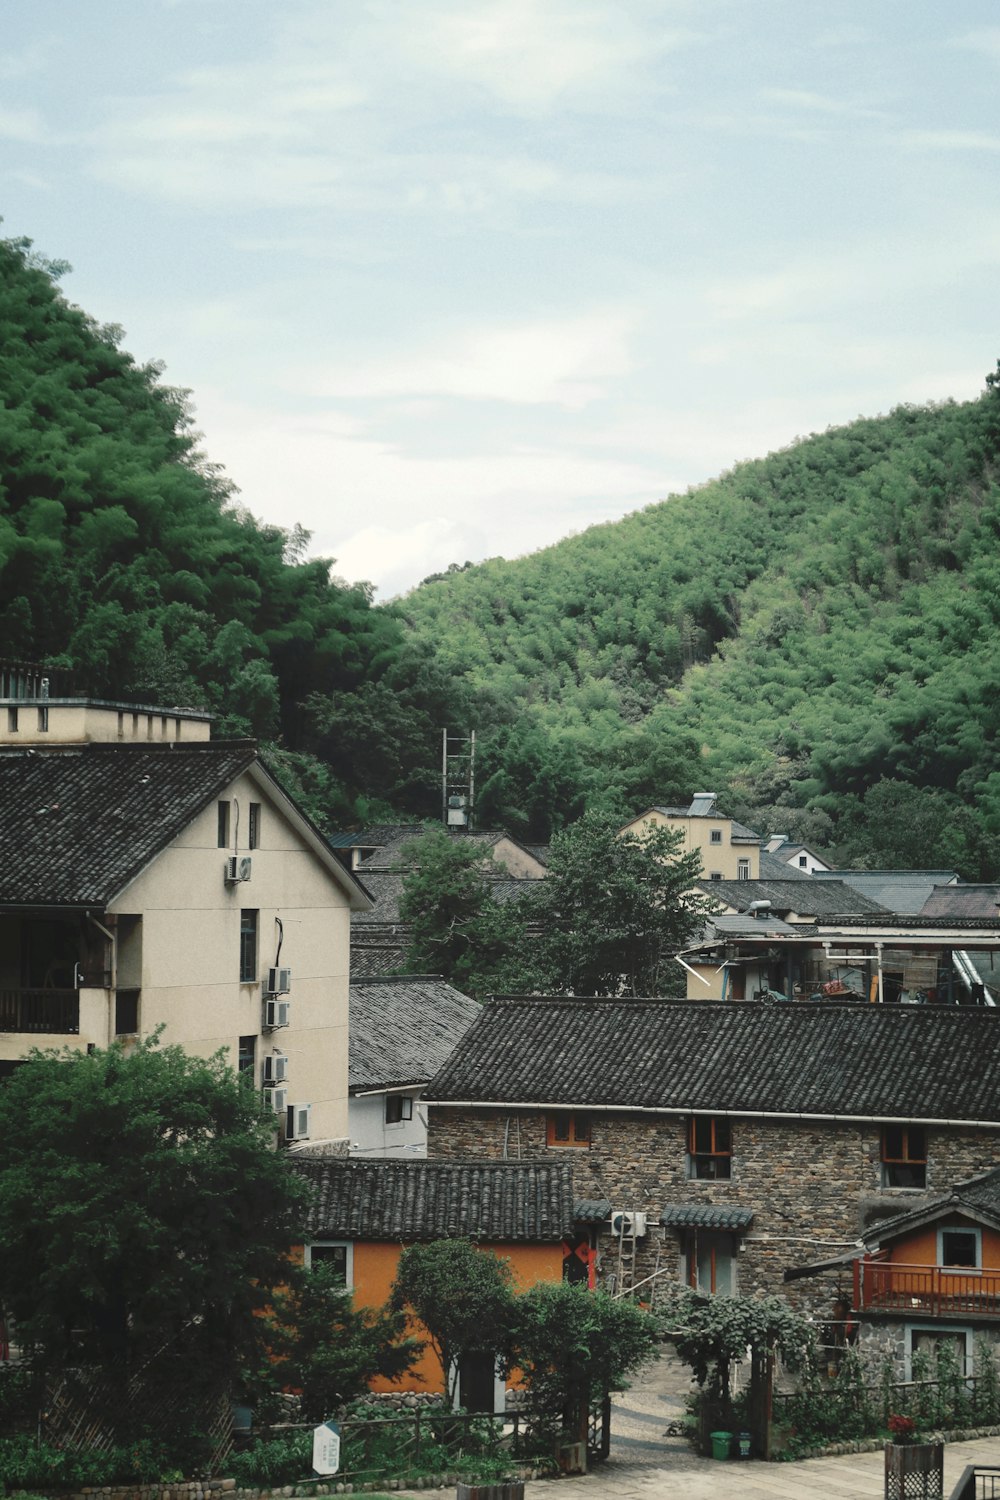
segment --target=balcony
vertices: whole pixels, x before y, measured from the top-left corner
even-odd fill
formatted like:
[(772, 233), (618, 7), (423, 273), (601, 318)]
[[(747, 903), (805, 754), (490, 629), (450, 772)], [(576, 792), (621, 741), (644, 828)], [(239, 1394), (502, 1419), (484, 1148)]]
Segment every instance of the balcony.
[(891, 1262), (877, 1262), (866, 1259), (855, 1262), (855, 1311), (883, 1312), (930, 1318), (963, 1316), (979, 1318), (1000, 1318), (1000, 1270), (948, 1269)]
[(80, 1017), (79, 990), (75, 989), (0, 989), (0, 1033), (43, 1034), (75, 1034), (79, 1033)]

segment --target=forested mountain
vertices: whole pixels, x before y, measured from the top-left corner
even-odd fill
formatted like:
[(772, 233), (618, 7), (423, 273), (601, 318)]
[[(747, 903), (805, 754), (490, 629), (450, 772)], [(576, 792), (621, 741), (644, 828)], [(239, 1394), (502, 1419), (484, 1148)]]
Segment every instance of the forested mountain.
[(977, 402), (908, 408), (809, 438), (761, 461), (746, 463), (710, 484), (517, 561), (494, 560), (430, 579), (405, 600), (416, 639), (433, 642), (439, 663), (471, 686), (487, 719), (516, 726), (487, 739), (487, 806), (524, 831), (539, 833), (533, 767), (581, 792), (588, 803), (629, 809), (707, 788), (718, 791), (730, 810), (756, 826), (810, 839), (864, 863), (957, 864), (969, 878), (992, 876), (1000, 867), (1000, 767), (997, 756), (1000, 598), (1000, 395), (993, 387)]
[(845, 861), (958, 867), (967, 877), (1000, 875), (997, 628), (1000, 611), (1000, 388), (994, 375), (980, 401), (901, 410), (807, 439), (695, 490), (517, 561), (450, 568), (394, 606), (374, 607), (367, 587), (332, 581), (327, 560), (305, 560), (308, 535), (260, 523), (238, 506), (221, 470), (198, 452), (186, 398), (121, 349), (122, 330), (98, 326), (60, 294), (57, 272), (21, 241), (0, 242), (0, 656), (46, 662), (72, 691), (213, 708), (222, 732), (255, 732), (278, 771), (326, 826), (437, 812), (441, 728), (478, 731), (479, 825), (505, 824), (518, 837), (543, 840), (589, 807), (623, 815), (707, 788), (746, 823), (820, 843)]
[(61, 270), (35, 256), (26, 241), (0, 241), (0, 657), (47, 662), (60, 682), (78, 692), (166, 704), (207, 705), (219, 714), (222, 731), (253, 733), (272, 743), (272, 757), (323, 821), (340, 820), (398, 802), (431, 813), (438, 806), (438, 725), (455, 710), (427, 652), (405, 636), (394, 611), (372, 607), (368, 588), (331, 582), (328, 562), (301, 560), (309, 536), (262, 524), (237, 506), (221, 471), (198, 452), (184, 393), (163, 385), (156, 365), (140, 366), (120, 348), (121, 329), (99, 326), (64, 299), (55, 283)]

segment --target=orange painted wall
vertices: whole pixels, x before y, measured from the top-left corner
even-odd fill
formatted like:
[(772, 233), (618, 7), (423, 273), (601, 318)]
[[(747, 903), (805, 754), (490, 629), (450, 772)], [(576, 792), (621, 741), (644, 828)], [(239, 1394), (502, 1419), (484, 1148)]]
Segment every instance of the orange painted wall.
[[(888, 1257), (891, 1262), (919, 1266), (935, 1266), (937, 1262), (937, 1234), (939, 1225), (935, 1224), (926, 1227), (898, 1241), (892, 1246)], [(982, 1251), (983, 1269), (1000, 1269), (1000, 1233), (981, 1225)], [(968, 1223), (970, 1227), (977, 1227), (971, 1222), (957, 1217), (947, 1222), (957, 1224)]]
[[(357, 1305), (376, 1307), (384, 1305), (388, 1299), (403, 1244), (355, 1241), (353, 1253), (354, 1294)], [(523, 1291), (541, 1281), (558, 1282), (562, 1280), (562, 1250), (560, 1244), (537, 1245), (499, 1244), (486, 1247), (482, 1253), (493, 1253), (510, 1261), (516, 1291)], [(401, 1382), (374, 1381), (372, 1389), (386, 1391), (411, 1389), (440, 1393), (445, 1389), (441, 1364), (431, 1350), (426, 1349), (417, 1363)], [(420, 1337), (421, 1329), (414, 1330)]]

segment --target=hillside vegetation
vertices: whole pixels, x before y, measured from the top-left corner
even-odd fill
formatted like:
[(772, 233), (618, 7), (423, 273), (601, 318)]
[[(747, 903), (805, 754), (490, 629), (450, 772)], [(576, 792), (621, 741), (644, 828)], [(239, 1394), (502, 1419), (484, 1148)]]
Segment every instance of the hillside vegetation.
[(1000, 493), (997, 472), (1000, 395), (991, 390), (976, 402), (904, 409), (806, 439), (766, 459), (741, 465), (715, 482), (517, 561), (492, 560), (429, 580), (404, 601), (415, 638), (433, 642), (439, 664), (469, 684), (489, 717), (516, 721), (486, 792), (532, 826), (530, 767), (516, 759), (560, 768), (588, 802), (628, 808), (708, 788), (755, 825), (833, 845), (844, 858), (920, 865), (956, 863), (973, 878), (997, 872), (1000, 837), (1000, 769), (997, 765)]
[(440, 692), (433, 662), (405, 637), (394, 611), (372, 607), (369, 588), (331, 581), (329, 561), (303, 560), (309, 534), (262, 524), (239, 507), (221, 471), (198, 451), (185, 393), (162, 384), (158, 365), (138, 365), (120, 346), (122, 330), (98, 325), (64, 298), (55, 282), (63, 269), (34, 256), (27, 241), (0, 241), (0, 657), (47, 662), (64, 688), (106, 697), (211, 707), (223, 732), (254, 733), (272, 744), (272, 756), (322, 820), (343, 819), (399, 803), (430, 812), (437, 806), (438, 727), (451, 704)]

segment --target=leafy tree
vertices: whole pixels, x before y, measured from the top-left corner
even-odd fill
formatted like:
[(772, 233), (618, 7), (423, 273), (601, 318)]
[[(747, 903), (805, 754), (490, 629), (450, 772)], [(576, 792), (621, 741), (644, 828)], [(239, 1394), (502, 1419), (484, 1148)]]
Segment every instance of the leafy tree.
[(732, 1365), (742, 1362), (749, 1350), (756, 1354), (779, 1353), (789, 1371), (805, 1367), (813, 1353), (815, 1334), (812, 1324), (798, 1314), (781, 1298), (710, 1296), (684, 1291), (661, 1316), (664, 1336), (673, 1343), (681, 1359), (691, 1366), (696, 1382), (710, 1396), (728, 1404), (731, 1398), (730, 1384)]
[(591, 811), (553, 839), (549, 856), (549, 873), (531, 907), (540, 934), (534, 949), (526, 951), (535, 969), (535, 986), (553, 993), (604, 995), (660, 995), (677, 982), (672, 958), (698, 931), (708, 903), (690, 892), (702, 873), (698, 853), (680, 853), (681, 834), (662, 827), (650, 828), (647, 834), (619, 833), (618, 819)]
[(516, 1299), (513, 1336), (513, 1360), (522, 1372), (533, 1404), (548, 1412), (570, 1432), (583, 1436), (591, 1402), (611, 1390), (624, 1389), (631, 1373), (655, 1357), (659, 1334), (658, 1322), (629, 1299), (613, 1299), (603, 1291), (591, 1292), (580, 1284), (540, 1282)]
[(262, 1323), (257, 1315), (287, 1276), (287, 1252), (297, 1236), (304, 1192), (274, 1150), (273, 1125), (253, 1091), (242, 1086), (221, 1057), (193, 1058), (175, 1047), (159, 1047), (154, 1038), (127, 1052), (120, 1044), (94, 1053), (34, 1052), (0, 1089), (0, 1302), (17, 1323), (19, 1341), (50, 1369), (77, 1362), (100, 1364), (123, 1381), (154, 1354), (180, 1352), (191, 1370), (209, 1370), (223, 1388), (257, 1349)]
[(374, 1376), (396, 1380), (413, 1364), (421, 1347), (418, 1341), (404, 1338), (404, 1315), (399, 1311), (354, 1308), (352, 1293), (335, 1283), (333, 1267), (322, 1263), (307, 1270), (300, 1267), (289, 1277), (290, 1284), (275, 1295), (265, 1328), (269, 1357), (258, 1380), (258, 1392), (292, 1388), (300, 1392), (302, 1418), (308, 1422), (323, 1422), (344, 1403), (366, 1393)]
[(512, 1275), (508, 1262), (461, 1239), (450, 1239), (409, 1246), (400, 1255), (389, 1306), (406, 1311), (427, 1333), (430, 1344), (442, 1365), (449, 1405), (454, 1401), (461, 1362), (467, 1355), (478, 1354), (503, 1357), (507, 1353), (513, 1317)]

